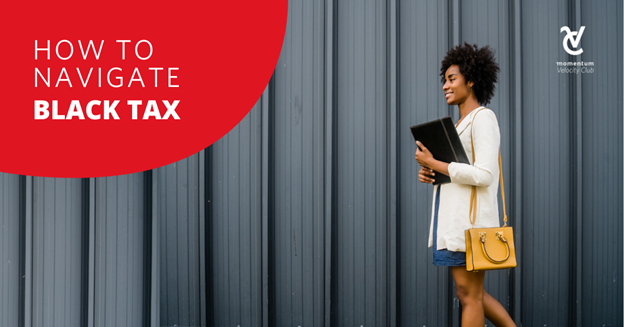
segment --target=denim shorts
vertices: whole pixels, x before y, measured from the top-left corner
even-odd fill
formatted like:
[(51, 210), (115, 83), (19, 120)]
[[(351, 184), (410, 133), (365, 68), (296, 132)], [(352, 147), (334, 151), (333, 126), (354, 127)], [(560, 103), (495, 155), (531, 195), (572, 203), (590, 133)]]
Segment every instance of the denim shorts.
[(440, 266), (466, 266), (466, 252), (455, 252), (444, 249), (440, 250), (437, 250), (437, 235), (438, 215), (440, 198), (441, 188), (442, 185), (440, 184), (437, 189), (435, 201), (435, 209), (433, 227), (433, 264)]

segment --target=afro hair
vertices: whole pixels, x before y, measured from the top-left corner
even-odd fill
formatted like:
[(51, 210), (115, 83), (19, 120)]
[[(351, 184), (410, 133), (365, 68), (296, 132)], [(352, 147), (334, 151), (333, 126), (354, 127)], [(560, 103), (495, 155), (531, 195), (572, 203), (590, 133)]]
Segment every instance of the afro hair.
[(480, 48), (475, 44), (471, 45), (465, 42), (464, 45), (458, 45), (448, 51), (442, 62), (441, 72), (440, 74), (443, 85), (446, 81), (445, 74), (448, 68), (452, 65), (458, 65), (460, 72), (464, 77), (466, 82), (471, 81), (475, 84), (472, 87), (479, 104), (485, 106), (490, 102), (494, 94), (495, 84), (497, 81), (497, 76), (500, 69), (495, 60), (494, 52), (488, 45)]

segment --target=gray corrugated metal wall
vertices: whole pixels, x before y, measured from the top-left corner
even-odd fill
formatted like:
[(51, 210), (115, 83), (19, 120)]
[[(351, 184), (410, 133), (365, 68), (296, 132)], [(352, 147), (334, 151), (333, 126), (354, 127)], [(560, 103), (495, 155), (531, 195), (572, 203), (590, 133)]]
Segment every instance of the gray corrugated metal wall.
[(570, 21), (567, 1), (536, 3), (523, 2), (522, 7), (523, 40), (522, 57), (531, 59), (523, 61), (525, 74), (522, 82), (523, 158), (522, 162), (523, 176), (534, 176), (523, 180), (523, 250), (525, 254), (522, 263), (529, 269), (523, 269), (522, 307), (524, 324), (568, 325), (573, 313), (569, 309), (569, 301), (575, 298), (569, 286), (571, 282), (571, 258), (575, 253), (570, 247), (574, 240), (571, 236), (574, 225), (574, 208), (571, 201), (573, 197), (573, 147), (575, 141), (572, 137), (575, 127), (571, 122), (574, 112), (571, 98), (569, 74), (557, 74), (552, 64), (558, 58), (567, 59), (567, 55), (562, 47), (559, 35), (543, 32), (549, 30), (557, 30), (562, 26), (576, 26)]
[(186, 159), (158, 169), (158, 211), (162, 217), (168, 218), (158, 220), (159, 228), (160, 284), (160, 323), (164, 326), (199, 326), (202, 318), (202, 310), (200, 304), (205, 302), (205, 298), (202, 302), (200, 263), (204, 260), (201, 256), (200, 238), (204, 237), (200, 225), (200, 180), (199, 176), (201, 152)]
[(432, 265), (432, 251), (427, 247), (432, 199), (432, 189), (418, 182), (418, 165), (414, 159), (415, 148), (409, 132), (409, 127), (417, 123), (431, 120), (449, 115), (449, 109), (441, 95), (441, 85), (439, 81), (439, 63), (449, 48), (452, 28), (448, 25), (452, 19), (449, 14), (453, 5), (446, 2), (428, 2), (424, 3), (411, 2), (400, 3), (399, 22), (400, 39), (399, 46), (399, 91), (398, 100), (399, 104), (398, 145), (398, 191), (399, 241), (398, 245), (400, 282), (399, 291), (399, 320), (403, 326), (443, 326), (453, 322), (452, 315), (457, 318), (458, 304), (452, 302), (452, 287), (449, 269), (441, 269)]
[(32, 317), (33, 325), (38, 326), (48, 322), (53, 325), (66, 326), (80, 326), (80, 283), (75, 282), (80, 280), (81, 254), (81, 184), (79, 179), (61, 179), (33, 178), (33, 211), (32, 230), (33, 236), (32, 251), (33, 255), (32, 262)]
[(387, 18), (386, 3), (378, 1), (337, 1), (337, 32), (336, 77), (335, 138), (335, 158), (335, 212), (332, 218), (336, 220), (336, 243), (332, 244), (336, 261), (332, 278), (336, 292), (334, 307), (337, 325), (345, 326), (354, 325), (372, 326), (387, 320), (389, 313), (386, 306), (388, 295), (387, 279), (388, 255), (388, 244), (386, 219), (389, 207), (387, 195), (390, 188), (388, 172), (388, 120), (387, 91), (388, 87), (387, 68)]
[[(622, 301), (622, 277), (622, 232), (623, 228), (622, 209), (617, 204), (623, 199), (622, 186), (622, 130), (623, 110), (622, 97), (617, 98), (610, 95), (620, 93), (624, 87), (621, 73), (624, 69), (622, 59), (622, 41), (623, 37), (622, 18), (622, 1), (603, 2), (598, 4), (582, 1), (577, 9), (577, 15), (590, 26), (595, 26), (592, 30), (586, 29), (588, 33), (582, 56), (583, 60), (594, 60), (601, 74), (584, 74), (575, 90), (577, 103), (582, 104), (576, 114), (582, 135), (577, 138), (581, 152), (576, 157), (581, 173), (576, 176), (577, 182), (581, 183), (581, 190), (577, 196), (576, 210), (581, 213), (582, 219), (575, 222), (582, 232), (575, 241), (582, 240), (582, 244), (576, 245), (576, 255), (579, 261), (577, 271), (581, 282), (576, 291), (582, 293), (582, 300), (579, 304), (582, 315), (582, 325), (593, 325), (597, 322), (614, 326), (623, 324), (621, 319)], [(619, 312), (620, 316), (613, 315), (612, 312)]]
[(146, 195), (143, 187), (144, 179), (143, 174), (129, 175), (94, 179), (95, 186), (94, 203), (89, 205), (94, 206), (94, 266), (92, 271), (94, 287), (93, 296), (93, 318), (95, 326), (141, 326), (144, 321), (143, 312), (148, 304), (143, 301), (144, 284), (145, 234), (144, 224), (146, 209), (142, 202)]
[[(272, 80), (253, 110), (227, 136), (204, 151), (169, 166), (137, 174), (95, 179), (48, 179), (0, 174), (1, 221), (0, 318), (1, 326), (381, 326), (458, 326), (460, 310), (448, 269), (433, 266), (427, 243), (432, 196), (431, 187), (417, 182), (418, 165), (413, 159), (414, 146), (407, 126), (447, 115), (458, 118), (457, 110), (444, 104), (439, 77), (439, 63), (449, 47), (464, 41), (494, 47), (501, 69), (496, 95), (491, 104), (501, 126), (503, 167), (510, 220), (515, 228), (519, 268), (487, 273), (485, 288), (502, 302), (520, 326), (622, 326), (623, 289), (622, 234), (622, 123), (622, 1), (497, 1), (299, 0), (291, 2), (284, 46)], [(561, 25), (575, 30), (586, 25), (582, 56), (568, 56), (562, 48)], [(593, 74), (558, 74), (555, 61), (595, 61)]]
[(324, 94), (324, 7), (322, 1), (297, 1), (290, 4), (289, 26), (284, 39), (290, 46), (284, 48), (274, 74), (273, 98), (269, 128), (271, 149), (269, 156), (273, 197), (267, 200), (272, 202), (271, 216), (274, 240), (273, 250), (274, 284), (274, 325), (289, 326), (318, 325), (323, 324), (325, 275), (324, 266), (325, 231), (323, 227), (324, 201)]
[(227, 136), (208, 149), (207, 172), (211, 180), (208, 186), (209, 218), (206, 222), (211, 229), (206, 239), (211, 248), (208, 252), (209, 272), (212, 276), (206, 280), (213, 289), (208, 294), (213, 309), (212, 315), (216, 325), (229, 326), (257, 326), (262, 324), (263, 282), (262, 275), (264, 250), (261, 242), (267, 235), (263, 232), (262, 197), (262, 112), (259, 104)]

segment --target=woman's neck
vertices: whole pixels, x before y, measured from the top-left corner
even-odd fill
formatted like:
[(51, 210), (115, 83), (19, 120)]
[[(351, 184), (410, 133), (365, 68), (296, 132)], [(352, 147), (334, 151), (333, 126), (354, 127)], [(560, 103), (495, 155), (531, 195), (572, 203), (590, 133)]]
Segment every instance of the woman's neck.
[(458, 106), (460, 113), (460, 120), (462, 120), (471, 112), (476, 109), (480, 107), (480, 106), (477, 100), (473, 97), (469, 97), (466, 101), (459, 104)]

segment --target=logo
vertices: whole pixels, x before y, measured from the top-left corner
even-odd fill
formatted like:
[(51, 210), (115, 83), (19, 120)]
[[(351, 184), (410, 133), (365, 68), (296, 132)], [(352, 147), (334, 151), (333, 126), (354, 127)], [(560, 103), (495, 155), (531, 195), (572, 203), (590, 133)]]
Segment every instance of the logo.
[[(581, 48), (577, 50), (573, 51), (568, 47), (568, 41), (570, 42), (573, 48), (578, 48), (580, 40), (584, 32), (585, 26), (581, 26), (580, 31), (571, 31), (569, 27), (564, 26), (560, 28), (560, 33), (566, 31), (566, 35), (563, 40), (563, 45), (564, 49), (568, 54), (573, 55), (579, 55), (583, 53), (583, 49)], [(576, 38), (573, 37), (576, 36)]]

